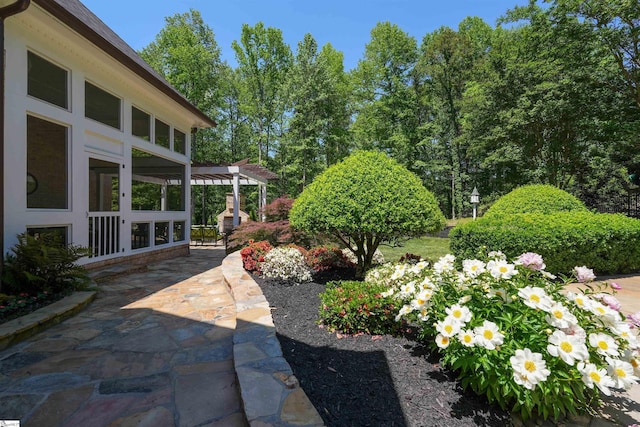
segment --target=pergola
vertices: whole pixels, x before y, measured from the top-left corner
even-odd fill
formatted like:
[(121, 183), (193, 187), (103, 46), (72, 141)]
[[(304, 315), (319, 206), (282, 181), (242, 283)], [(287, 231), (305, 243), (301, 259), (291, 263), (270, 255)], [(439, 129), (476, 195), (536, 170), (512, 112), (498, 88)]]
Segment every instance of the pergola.
[(266, 205), (267, 196), (266, 187), (269, 180), (273, 180), (279, 178), (276, 174), (262, 166), (257, 164), (249, 164), (247, 159), (228, 165), (224, 165), (208, 163), (192, 162), (191, 169), (191, 185), (229, 185), (233, 187), (233, 227), (239, 226), (240, 194), (240, 185), (257, 185), (259, 188), (259, 197), (258, 206), (260, 210)]

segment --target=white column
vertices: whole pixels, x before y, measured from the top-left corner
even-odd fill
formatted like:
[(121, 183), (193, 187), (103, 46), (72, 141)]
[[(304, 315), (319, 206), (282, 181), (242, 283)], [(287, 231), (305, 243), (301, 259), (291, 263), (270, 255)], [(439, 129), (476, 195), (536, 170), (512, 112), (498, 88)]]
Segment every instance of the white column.
[(260, 202), (260, 210), (262, 213), (261, 218), (262, 222), (266, 222), (266, 214), (264, 211), (264, 207), (266, 206), (267, 202), (267, 189), (265, 184), (260, 184), (259, 186)]
[(167, 201), (167, 192), (168, 194), (167, 184), (165, 183), (166, 184), (162, 184), (161, 191), (161, 211), (166, 211), (168, 206)]
[(239, 173), (234, 171), (233, 176), (233, 226), (236, 227), (239, 225), (239, 212), (240, 208), (239, 203)]

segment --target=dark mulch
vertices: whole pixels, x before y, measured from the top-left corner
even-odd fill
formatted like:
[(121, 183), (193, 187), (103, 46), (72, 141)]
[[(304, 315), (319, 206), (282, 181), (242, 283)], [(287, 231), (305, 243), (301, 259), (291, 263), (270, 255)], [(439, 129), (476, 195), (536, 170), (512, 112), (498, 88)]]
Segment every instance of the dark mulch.
[(320, 294), (324, 289), (324, 281), (339, 277), (330, 274), (317, 280), (323, 283), (308, 283), (296, 285), (280, 281), (256, 279), (271, 307), (273, 319), (284, 356), (291, 366), (302, 387), (328, 426), (510, 426), (510, 416), (474, 393), (463, 391), (453, 374), (439, 367), (437, 358), (425, 347), (407, 337), (375, 336), (366, 335), (340, 338), (317, 325)]
[(71, 294), (71, 291), (62, 291), (64, 292), (52, 293), (41, 293), (37, 295), (29, 295), (23, 294), (16, 296), (10, 296), (5, 299), (0, 299), (0, 324), (4, 323), (31, 313), (41, 308), (51, 304)]

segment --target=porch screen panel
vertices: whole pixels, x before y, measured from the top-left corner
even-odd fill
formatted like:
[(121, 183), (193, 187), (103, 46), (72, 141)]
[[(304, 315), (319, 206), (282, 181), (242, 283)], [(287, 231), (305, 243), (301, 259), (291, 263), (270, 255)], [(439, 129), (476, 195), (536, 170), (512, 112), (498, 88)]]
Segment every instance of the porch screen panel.
[(132, 149), (132, 204), (131, 209), (135, 211), (185, 211), (185, 165), (174, 162), (137, 149)]
[(68, 156), (68, 128), (64, 126), (31, 116), (27, 116), (27, 208), (54, 209), (68, 209)]

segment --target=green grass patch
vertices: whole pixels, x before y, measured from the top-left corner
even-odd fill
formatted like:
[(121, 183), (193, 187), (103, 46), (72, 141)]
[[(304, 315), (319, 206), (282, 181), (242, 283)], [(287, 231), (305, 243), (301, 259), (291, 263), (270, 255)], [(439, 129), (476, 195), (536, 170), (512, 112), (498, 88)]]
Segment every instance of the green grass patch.
[(400, 257), (408, 253), (419, 255), (425, 259), (429, 259), (434, 261), (447, 254), (450, 253), (450, 246), (449, 245), (450, 239), (446, 238), (428, 237), (417, 238), (411, 239), (403, 243), (403, 246), (393, 247), (382, 245), (378, 249), (383, 253), (385, 261), (390, 262), (398, 261)]

